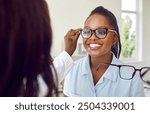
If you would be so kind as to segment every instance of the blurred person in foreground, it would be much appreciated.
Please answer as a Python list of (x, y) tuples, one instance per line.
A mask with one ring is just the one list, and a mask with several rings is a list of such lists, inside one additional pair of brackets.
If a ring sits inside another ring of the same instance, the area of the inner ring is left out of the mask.
[[(70, 56), (74, 52), (76, 45), (77, 40), (70, 40), (70, 43), (75, 46), (72, 50), (66, 48), (64, 52), (60, 54), (62, 56), (58, 56), (53, 62), (51, 55), (50, 56), (51, 51), (52, 39), (52, 32), (49, 14), (48, 8), (47, 4), (45, 0), (0, 0), (0, 74), (1, 72), (0, 79), (0, 96), (4, 97), (25, 96), (29, 97), (32, 96), (58, 96), (57, 85), (60, 78), (60, 82), (65, 73), (72, 67), (73, 61)], [(64, 59), (68, 60), (69, 59), (71, 63), (64, 63)], [(54, 63), (57, 70), (58, 77), (57, 79), (56, 71), (53, 64)], [(64, 72), (61, 68), (66, 68)], [(43, 88), (43, 86), (45, 90), (43, 93)], [(69, 43), (66, 44), (69, 45)], [(64, 56), (64, 58), (61, 57)]]

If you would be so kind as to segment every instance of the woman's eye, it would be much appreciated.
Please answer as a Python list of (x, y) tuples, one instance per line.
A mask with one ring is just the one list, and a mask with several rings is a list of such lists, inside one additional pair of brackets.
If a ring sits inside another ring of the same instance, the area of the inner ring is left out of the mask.
[(83, 31), (83, 34), (90, 34), (92, 32), (90, 30), (87, 30)]
[(106, 34), (106, 30), (99, 30), (98, 29), (97, 34), (104, 35)]

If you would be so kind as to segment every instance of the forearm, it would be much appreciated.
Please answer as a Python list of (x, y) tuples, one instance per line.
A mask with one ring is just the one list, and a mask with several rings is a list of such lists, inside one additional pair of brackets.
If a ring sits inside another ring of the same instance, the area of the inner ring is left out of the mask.
[(53, 62), (54, 65), (57, 73), (59, 82), (60, 82), (64, 79), (66, 75), (72, 67), (73, 65), (73, 60), (69, 54), (65, 51), (64, 51), (56, 57)]

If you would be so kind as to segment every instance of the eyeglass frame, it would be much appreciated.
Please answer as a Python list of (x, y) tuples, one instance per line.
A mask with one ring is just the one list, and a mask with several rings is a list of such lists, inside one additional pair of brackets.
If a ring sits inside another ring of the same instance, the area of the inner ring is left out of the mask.
[[(108, 32), (112, 32), (116, 34), (117, 35), (118, 35), (116, 31), (116, 30), (108, 28), (104, 28), (98, 27), (100, 28), (97, 28), (93, 30), (89, 28), (86, 28), (80, 29), (80, 33), (83, 39), (86, 39), (90, 38), (93, 34), (93, 32), (95, 36), (99, 39), (105, 39), (108, 33)], [(98, 30), (99, 29), (105, 29), (106, 31), (106, 32), (105, 36), (101, 38), (96, 34), (96, 30)], [(83, 29), (89, 29), (91, 31), (91, 35), (87, 38), (83, 37), (82, 33)]]
[[(136, 72), (139, 71), (140, 72), (140, 76), (142, 80), (150, 85), (150, 82), (148, 81), (144, 81), (142, 77), (146, 74), (146, 73), (147, 72), (150, 71), (150, 67), (144, 67), (138, 68), (140, 69), (133, 67), (135, 66), (129, 65), (120, 65), (109, 63), (100, 63), (96, 69), (97, 72), (102, 64), (106, 65), (110, 65), (115, 66), (119, 68), (119, 74), (120, 78), (126, 80), (130, 80), (134, 78), (132, 77), (134, 77)], [(127, 79), (122, 77), (120, 73), (121, 73), (120, 70), (120, 69), (122, 66), (131, 67), (135, 70), (134, 71), (131, 78)], [(143, 69), (146, 68), (149, 70), (145, 70), (147, 71), (145, 72), (143, 73), (141, 73), (142, 69)]]

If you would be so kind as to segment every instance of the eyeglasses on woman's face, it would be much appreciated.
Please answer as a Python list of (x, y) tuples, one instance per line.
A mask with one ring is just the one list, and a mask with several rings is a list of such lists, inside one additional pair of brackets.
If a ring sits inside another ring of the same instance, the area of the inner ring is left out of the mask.
[(143, 67), (139, 69), (138, 69), (131, 65), (120, 65), (114, 64), (104, 63), (100, 63), (97, 68), (96, 70), (98, 71), (102, 64), (103, 65), (110, 65), (116, 67), (120, 68), (119, 69), (119, 74), (120, 78), (127, 80), (131, 80), (135, 75), (136, 72), (139, 71), (141, 79), (145, 82), (150, 84), (150, 67)]
[(89, 28), (84, 28), (80, 30), (81, 32), (81, 34), (82, 38), (86, 39), (91, 37), (93, 34), (94, 33), (97, 38), (102, 39), (103, 39), (107, 36), (108, 32), (112, 32), (116, 34), (118, 33), (115, 31), (115, 30), (107, 28), (98, 28), (94, 30), (93, 30)]

